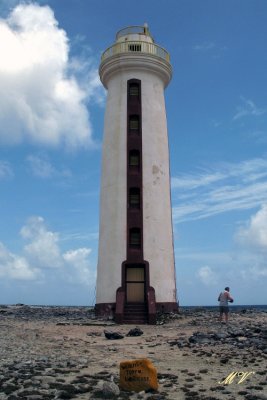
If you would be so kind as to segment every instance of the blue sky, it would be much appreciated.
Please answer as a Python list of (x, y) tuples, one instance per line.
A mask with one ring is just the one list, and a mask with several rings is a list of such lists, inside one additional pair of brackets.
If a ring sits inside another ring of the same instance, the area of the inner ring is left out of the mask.
[(170, 150), (173, 216), (178, 299), (181, 305), (216, 305), (219, 291), (229, 285), (236, 304), (266, 304), (267, 256), (267, 45), (267, 3), (263, 0), (186, 0), (150, 1), (70, 0), (30, 1), (2, 0), (0, 6), (0, 303), (86, 305), (94, 303), (98, 240), (99, 196), (103, 124), (106, 94), (100, 83), (97, 72), (101, 53), (114, 42), (116, 32), (125, 26), (148, 24), (156, 42), (170, 51), (174, 77), (166, 90), (166, 101)]

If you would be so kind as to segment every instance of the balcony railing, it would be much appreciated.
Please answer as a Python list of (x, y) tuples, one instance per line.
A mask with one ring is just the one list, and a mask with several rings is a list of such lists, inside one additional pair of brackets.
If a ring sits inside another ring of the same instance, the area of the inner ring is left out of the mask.
[(140, 41), (127, 41), (123, 42), (116, 43), (110, 47), (103, 53), (101, 58), (101, 62), (114, 55), (125, 53), (140, 53), (154, 55), (163, 59), (168, 62), (170, 62), (170, 56), (168, 52), (163, 48), (159, 46), (152, 43)]

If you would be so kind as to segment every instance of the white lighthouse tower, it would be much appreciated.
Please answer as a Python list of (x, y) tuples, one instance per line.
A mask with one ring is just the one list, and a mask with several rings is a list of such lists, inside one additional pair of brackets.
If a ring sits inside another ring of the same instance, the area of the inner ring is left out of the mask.
[(103, 53), (99, 70), (100, 78), (107, 91), (107, 99), (104, 128), (100, 212), (99, 249), (97, 272), (96, 311), (98, 315), (114, 315), (117, 323), (156, 323), (156, 311), (168, 312), (177, 310), (176, 288), (170, 190), (169, 155), (164, 90), (173, 75), (168, 52), (155, 43), (146, 25), (128, 27), (117, 32), (115, 43)]

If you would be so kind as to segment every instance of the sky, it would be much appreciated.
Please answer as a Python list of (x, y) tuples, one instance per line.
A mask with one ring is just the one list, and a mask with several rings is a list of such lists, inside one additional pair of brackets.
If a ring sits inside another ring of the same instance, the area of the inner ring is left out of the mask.
[(266, 304), (267, 264), (267, 54), (267, 2), (263, 0), (135, 0), (46, 0), (32, 1), (0, 0), (0, 304), (71, 305), (94, 305), (98, 245), (99, 199), (103, 129), (106, 95), (98, 76), (101, 53), (115, 42), (115, 32), (127, 26), (148, 24), (155, 42), (170, 51), (173, 77), (165, 92), (169, 140), (175, 257), (178, 299), (181, 306), (217, 305), (218, 293), (228, 285), (236, 304)]

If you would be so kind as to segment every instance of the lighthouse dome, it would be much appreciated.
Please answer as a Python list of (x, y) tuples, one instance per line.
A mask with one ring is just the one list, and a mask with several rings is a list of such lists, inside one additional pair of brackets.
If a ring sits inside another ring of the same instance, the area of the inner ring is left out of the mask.
[(127, 41), (138, 41), (150, 43), (153, 43), (154, 41), (149, 31), (147, 23), (143, 25), (145, 26), (131, 26), (124, 28), (117, 32), (116, 38), (116, 42), (119, 43)]

